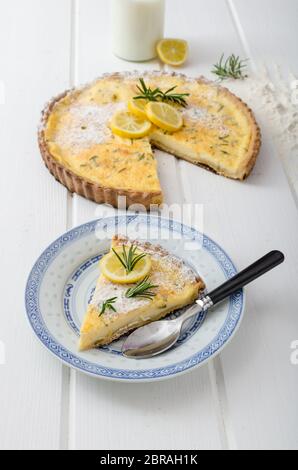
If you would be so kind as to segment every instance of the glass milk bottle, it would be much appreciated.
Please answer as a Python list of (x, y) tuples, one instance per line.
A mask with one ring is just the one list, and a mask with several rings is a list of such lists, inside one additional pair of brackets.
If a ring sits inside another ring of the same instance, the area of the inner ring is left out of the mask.
[(144, 61), (152, 59), (156, 57), (156, 45), (159, 40), (163, 38), (164, 32), (165, 8), (165, 0), (112, 0), (112, 44), (114, 54), (119, 57), (131, 61)]

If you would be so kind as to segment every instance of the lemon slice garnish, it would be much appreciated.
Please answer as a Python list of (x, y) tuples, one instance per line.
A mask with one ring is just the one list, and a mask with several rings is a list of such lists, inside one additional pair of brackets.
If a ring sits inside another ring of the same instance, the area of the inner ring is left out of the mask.
[(160, 102), (149, 102), (146, 106), (146, 113), (149, 120), (157, 126), (164, 130), (171, 132), (175, 132), (181, 129), (183, 125), (183, 119), (181, 113), (177, 109), (170, 105), (166, 103)]
[(120, 137), (132, 139), (136, 139), (144, 137), (149, 134), (152, 126), (149, 121), (139, 117), (135, 115), (128, 111), (118, 111), (113, 117), (110, 124), (112, 132)]
[(188, 44), (185, 40), (177, 39), (162, 39), (157, 45), (157, 51), (158, 55), (162, 62), (174, 66), (179, 66), (185, 63), (188, 56)]
[[(109, 280), (114, 283), (123, 284), (131, 284), (136, 283), (144, 278), (148, 275), (151, 270), (151, 259), (149, 255), (147, 255), (141, 259), (137, 263), (132, 271), (128, 273), (117, 257), (114, 252), (110, 252), (101, 259), (100, 264), (101, 273)], [(119, 256), (122, 256), (123, 250), (122, 248), (116, 248), (115, 250)], [(142, 251), (136, 250), (135, 254), (137, 255), (142, 254)]]
[(147, 120), (147, 117), (145, 109), (148, 102), (147, 100), (143, 99), (131, 99), (128, 103), (128, 107), (129, 111), (140, 118)]

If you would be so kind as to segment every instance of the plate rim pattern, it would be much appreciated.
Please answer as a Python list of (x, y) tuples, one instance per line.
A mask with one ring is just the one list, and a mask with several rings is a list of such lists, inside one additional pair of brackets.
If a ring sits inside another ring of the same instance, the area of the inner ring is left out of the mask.
[(113, 221), (114, 226), (125, 225), (139, 218), (138, 222), (149, 224), (154, 223), (173, 231), (179, 232), (183, 235), (191, 236), (191, 240), (203, 240), (203, 246), (216, 260), (227, 279), (236, 274), (237, 270), (234, 264), (223, 248), (222, 248), (208, 236), (180, 222), (158, 216), (140, 215), (128, 215), (114, 216), (96, 219), (76, 227), (63, 234), (53, 242), (44, 250), (35, 263), (28, 277), (25, 292), (25, 304), (27, 317), (32, 328), (37, 337), (48, 350), (67, 365), (94, 377), (114, 380), (129, 381), (149, 381), (166, 379), (186, 372), (205, 363), (219, 353), (232, 337), (240, 325), (244, 310), (244, 293), (242, 289), (230, 297), (228, 316), (218, 335), (203, 349), (193, 354), (188, 358), (165, 367), (142, 369), (120, 369), (98, 365), (82, 358), (67, 349), (54, 337), (45, 325), (39, 306), (39, 292), (45, 272), (52, 261), (64, 247), (95, 231), (98, 224), (104, 221), (108, 225)]

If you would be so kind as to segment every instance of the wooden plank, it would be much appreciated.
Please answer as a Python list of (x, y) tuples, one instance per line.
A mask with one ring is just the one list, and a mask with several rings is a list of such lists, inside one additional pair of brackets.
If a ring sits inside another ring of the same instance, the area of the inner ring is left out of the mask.
[[(234, 240), (244, 240), (246, 247), (243, 251), (238, 243), (235, 248), (240, 260), (244, 258), (247, 250), (252, 251), (249, 247), (257, 238), (258, 251), (278, 247), (286, 253), (286, 264), (280, 268), (279, 272), (273, 273), (248, 289), (250, 295), (247, 307), (247, 314), (242, 328), (234, 343), (223, 353), (223, 364), (228, 397), (235, 404), (231, 410), (240, 448), (298, 449), (298, 428), (296, 419), (298, 408), (295, 393), (298, 383), (297, 371), (290, 361), (290, 346), (298, 329), (297, 311), (295, 297), (297, 270), (297, 215), (286, 180), (271, 141), (265, 115), (259, 117), (262, 126), (264, 143), (259, 162), (252, 177), (248, 182), (253, 191), (245, 191), (242, 198), (243, 210), (238, 224), (231, 227)], [(248, 47), (256, 64), (264, 60), (278, 63), (284, 78), (288, 78), (289, 71), (297, 72), (298, 63), (295, 49), (298, 6), (296, 1), (270, 1), (246, 3), (240, 0), (233, 2), (236, 24), (243, 33), (243, 45)], [(238, 349), (237, 361), (233, 361), (236, 349)], [(251, 14), (257, 9), (258, 15)], [(229, 219), (233, 215), (229, 209)], [(291, 168), (286, 166), (287, 171), (291, 172)], [(254, 223), (245, 223), (245, 219)]]
[(295, 0), (265, 0), (261, 1), (255, 0), (248, 2), (244, 0), (228, 0), (229, 5), (234, 18), (235, 24), (242, 36), (241, 39), (251, 58), (259, 65), (265, 62), (270, 69), (274, 63), (279, 65), (286, 79), (290, 71), (298, 75), (297, 35), (298, 2)]
[(33, 263), (42, 250), (57, 236), (66, 229), (66, 191), (49, 174), (43, 166), (37, 146), (37, 125), (40, 118), (40, 112), (46, 100), (68, 86), (70, 25), (69, 20), (70, 2), (55, 0), (29, 0), (25, 2), (13, 0), (8, 2), (1, 2), (0, 11), (0, 80), (5, 84), (5, 104), (0, 104), (1, 163), (0, 184), (1, 217), (2, 221), (1, 240), (1, 252), (2, 274), (1, 278), (2, 312), (0, 340), (4, 342), (6, 350), (6, 360), (4, 365), (0, 365), (0, 413), (1, 417), (0, 436), (0, 446), (4, 449), (55, 449), (60, 447), (60, 409), (62, 385), (62, 365), (49, 355), (34, 338), (25, 318), (24, 305), (24, 292), (25, 282)]
[[(229, 10), (225, 2), (219, 2), (215, 0), (208, 2), (208, 8), (203, 0), (197, 0), (188, 1), (188, 9), (186, 14), (185, 5), (177, 0), (172, 0), (171, 9), (175, 14), (168, 16), (167, 33), (169, 37), (177, 35), (177, 18), (179, 18), (179, 34), (188, 41), (190, 49), (189, 59), (180, 70), (190, 76), (198, 76), (203, 75), (211, 80), (215, 78), (211, 72), (213, 64), (217, 62), (223, 51), (233, 52), (237, 54), (242, 52)], [(212, 237), (216, 237), (210, 223), (216, 222), (219, 209), (213, 202), (216, 189), (216, 179), (214, 175), (185, 162), (179, 160), (178, 170), (182, 184), (184, 201), (193, 205), (198, 204), (203, 205), (203, 219), (194, 223), (204, 232)], [(230, 418), (229, 407), (220, 355), (208, 365), (217, 416), (218, 426), (224, 448), (235, 449), (237, 444), (233, 423)], [(201, 180), (205, 180), (204, 191), (201, 187)], [(217, 41), (213, 38), (221, 38)], [(220, 236), (217, 240), (221, 242)]]
[[(173, 448), (221, 448), (221, 439), (218, 432), (217, 419), (207, 367), (182, 378), (159, 384), (139, 384), (135, 386), (97, 381), (77, 374), (75, 395), (76, 399), (74, 414), (76, 420), (73, 447), (83, 449), (137, 449), (150, 448), (154, 449)], [(108, 2), (101, 2), (100, 9), (97, 0), (80, 1), (78, 43), (78, 82), (85, 81), (105, 71), (135, 69), (158, 68), (158, 63), (134, 64), (125, 62), (112, 56), (109, 45)], [(165, 189), (167, 203), (183, 201), (175, 159), (158, 151), (160, 177)], [(104, 206), (99, 207), (76, 197), (74, 205), (74, 219), (76, 223), (87, 220), (102, 211)], [(101, 52), (97, 57), (94, 53), (96, 43)], [(181, 423), (183, 418), (187, 423), (187, 433)]]
[[(286, 255), (286, 264), (247, 288), (247, 298), (246, 315), (242, 326), (236, 337), (221, 355), (227, 401), (225, 422), (230, 421), (232, 438), (238, 448), (297, 448), (297, 401), (294, 396), (298, 381), (297, 370), (290, 363), (290, 345), (298, 328), (297, 312), (294, 289), (297, 276), (297, 216), (292, 196), (280, 162), (271, 144), (266, 122), (266, 114), (260, 112), (257, 116), (262, 128), (264, 141), (261, 154), (251, 177), (243, 183), (221, 178), (184, 162), (180, 162), (185, 200), (204, 204), (204, 224), (205, 232), (222, 244), (241, 268), (271, 249), (282, 249)], [(225, 31), (217, 30), (217, 37), (225, 37), (224, 50), (244, 54), (241, 43), (232, 29), (222, 11), (221, 21)], [(198, 28), (201, 38), (212, 34), (212, 21), (206, 17), (207, 13), (202, 8)], [(199, 70), (192, 58), (185, 70), (192, 75)], [(187, 28), (179, 31), (182, 36), (193, 30), (194, 25), (187, 23)], [(176, 17), (181, 19), (183, 6), (179, 9), (178, 1), (175, 6)], [(206, 46), (206, 53), (212, 63), (211, 50)], [(212, 5), (208, 4), (209, 13), (214, 12)], [(261, 1), (253, 11), (259, 10)], [(219, 22), (215, 27), (220, 28)]]
[[(267, 0), (260, 2), (254, 0), (249, 3), (243, 0), (232, 0), (228, 2), (233, 20), (241, 38), (245, 53), (251, 56), (253, 67), (261, 69), (261, 74), (265, 76), (269, 86), (274, 87), (276, 99), (276, 109), (281, 108), (287, 101), (285, 97), (279, 97), (277, 92), (282, 90), (284, 95), (288, 96), (288, 104), (284, 105), (288, 108), (292, 105), (293, 112), (296, 103), (294, 96), (298, 87), (298, 57), (296, 48), (297, 40), (297, 30), (298, 4), (296, 0)], [(294, 123), (289, 134), (293, 133), (288, 144), (277, 142), (278, 155), (283, 164), (298, 208), (298, 176), (297, 153), (297, 142), (294, 137), (295, 129)], [(272, 133), (279, 133), (286, 138), (288, 125), (280, 125), (276, 124)], [(284, 115), (291, 111), (286, 109)], [(278, 128), (285, 129), (284, 133)], [(282, 121), (285, 116), (280, 116)]]

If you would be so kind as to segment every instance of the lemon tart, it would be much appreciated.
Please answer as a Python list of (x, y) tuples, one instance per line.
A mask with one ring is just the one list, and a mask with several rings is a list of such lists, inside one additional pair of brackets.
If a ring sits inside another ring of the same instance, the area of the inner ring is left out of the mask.
[[(50, 102), (44, 110), (39, 135), (39, 143), (42, 155), (46, 165), (53, 175), (72, 192), (75, 192), (98, 203), (107, 203), (117, 206), (119, 196), (125, 196), (127, 205), (141, 204), (148, 208), (153, 204), (161, 204), (163, 199), (158, 175), (157, 162), (153, 152), (153, 146), (197, 165), (203, 166), (219, 174), (230, 178), (242, 180), (248, 176), (254, 165), (260, 148), (260, 131), (252, 112), (242, 101), (226, 89), (203, 78), (189, 78), (181, 74), (160, 72), (130, 73), (123, 72), (104, 75), (88, 85), (68, 91)], [(158, 87), (165, 91), (175, 86), (178, 92), (189, 94), (186, 108), (174, 107), (181, 115), (181, 120), (174, 133), (154, 125), (138, 134), (139, 139), (129, 139), (112, 133), (113, 116), (121, 116), (121, 112), (138, 107), (139, 120), (146, 115), (145, 103), (132, 104), (132, 99), (137, 93), (137, 85), (141, 76), (150, 87)]]
[(118, 250), (135, 245), (137, 249), (150, 259), (150, 271), (145, 280), (151, 291), (144, 289), (139, 297), (133, 295), (142, 282), (133, 284), (127, 284), (112, 282), (101, 271), (93, 298), (87, 309), (81, 328), (79, 346), (79, 350), (85, 350), (110, 343), (129, 331), (166, 316), (167, 314), (194, 302), (205, 287), (204, 283), (193, 270), (181, 260), (158, 245), (154, 245), (148, 242), (144, 243), (136, 241), (132, 242), (127, 237), (115, 236), (112, 241), (111, 250), (111, 255)]

